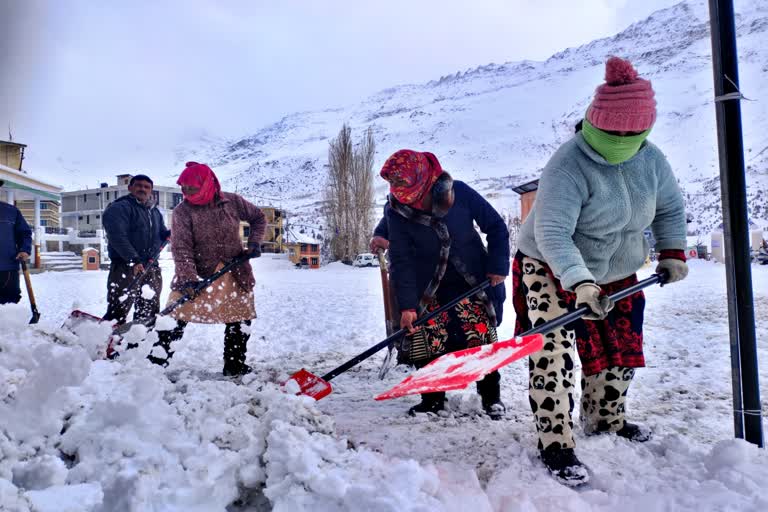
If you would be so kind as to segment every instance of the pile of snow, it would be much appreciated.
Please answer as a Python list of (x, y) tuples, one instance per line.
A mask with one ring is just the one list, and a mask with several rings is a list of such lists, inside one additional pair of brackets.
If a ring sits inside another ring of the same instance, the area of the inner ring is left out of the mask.
[(313, 399), (285, 393), (279, 386), (255, 375), (246, 376), (241, 383), (182, 369), (172, 381), (164, 370), (133, 354), (145, 354), (152, 337), (116, 362), (94, 359), (94, 337), (72, 335), (67, 344), (55, 343), (52, 336), (27, 325), (27, 308), (13, 305), (0, 307), (0, 410), (0, 510), (58, 512), (158, 510), (167, 511), (223, 511), (232, 504), (243, 506), (270, 505), (276, 510), (426, 510), (442, 508), (436, 496), (439, 482), (436, 469), (411, 461), (388, 458), (365, 449), (350, 449), (347, 440), (336, 437), (331, 417), (318, 411)]

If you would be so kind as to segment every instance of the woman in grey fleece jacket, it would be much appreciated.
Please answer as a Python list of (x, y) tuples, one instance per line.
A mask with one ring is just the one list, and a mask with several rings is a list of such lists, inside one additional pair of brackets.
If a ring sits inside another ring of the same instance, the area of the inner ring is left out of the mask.
[(590, 474), (574, 453), (573, 423), (574, 347), (578, 348), (582, 366), (581, 422), (587, 435), (609, 431), (639, 443), (650, 439), (650, 431), (625, 421), (625, 397), (636, 367), (643, 367), (642, 336), (644, 297), (641, 291), (614, 304), (605, 296), (637, 282), (636, 272), (644, 263), (649, 247), (643, 232), (651, 227), (661, 259), (656, 271), (666, 271), (671, 283), (687, 276), (684, 252), (686, 244), (686, 222), (683, 199), (664, 153), (646, 139), (656, 117), (654, 93), (649, 81), (640, 79), (630, 62), (614, 57), (606, 63), (606, 83), (599, 87), (578, 134), (561, 146), (543, 170), (534, 207), (522, 226), (513, 266), (514, 296), (518, 333), (586, 304), (592, 312), (583, 319), (546, 334), (544, 349), (530, 357), (529, 399), (536, 421), (541, 459), (557, 479), (572, 486), (587, 482)]

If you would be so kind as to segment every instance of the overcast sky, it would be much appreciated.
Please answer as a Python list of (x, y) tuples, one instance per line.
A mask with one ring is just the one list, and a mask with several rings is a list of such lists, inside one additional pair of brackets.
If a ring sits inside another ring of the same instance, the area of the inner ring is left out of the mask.
[(213, 136), (236, 137), (249, 134), (291, 112), (350, 105), (383, 88), (406, 83), (419, 83), (480, 65), (528, 59), (541, 61), (558, 51), (616, 33), (658, 9), (675, 4), (676, 0), (517, 0), (429, 1), (411, 0), (265, 1), (145, 0), (98, 2), (87, 0), (0, 0), (0, 31), (9, 50), (0, 53), (3, 72), (0, 78), (0, 139), (6, 139), (10, 121), (15, 140), (29, 144), (29, 169), (67, 186), (81, 178), (89, 183), (162, 160), (182, 141), (191, 140), (205, 132)]

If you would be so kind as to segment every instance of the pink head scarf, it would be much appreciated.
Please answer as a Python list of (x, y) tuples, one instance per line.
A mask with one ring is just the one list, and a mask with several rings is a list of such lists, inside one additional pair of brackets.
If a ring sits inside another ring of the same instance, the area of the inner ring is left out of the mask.
[(443, 171), (439, 162), (433, 153), (425, 152), (420, 152), (404, 149), (396, 152), (388, 158), (381, 170), (380, 175), (390, 183), (390, 193), (400, 202), (423, 210), (423, 201), (426, 195)]
[(177, 184), (181, 186), (194, 186), (200, 189), (198, 193), (193, 195), (184, 195), (184, 199), (194, 205), (203, 205), (211, 203), (217, 194), (221, 193), (221, 187), (217, 178), (211, 169), (207, 165), (194, 162), (187, 162), (186, 167), (177, 180)]

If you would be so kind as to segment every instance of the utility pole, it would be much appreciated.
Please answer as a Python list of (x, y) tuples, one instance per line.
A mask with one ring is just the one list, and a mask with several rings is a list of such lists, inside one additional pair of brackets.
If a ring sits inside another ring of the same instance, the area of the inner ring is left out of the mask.
[(739, 89), (738, 64), (734, 13), (732, 0), (709, 0), (715, 97), (720, 169), (730, 338), (735, 436), (763, 447), (762, 414), (761, 409), (751, 269), (751, 260), (740, 103), (743, 97)]

